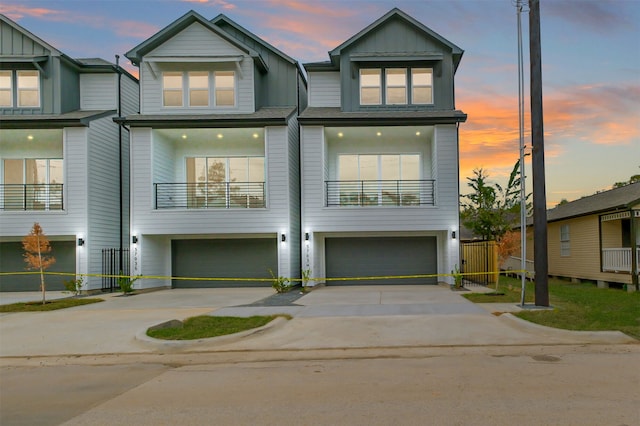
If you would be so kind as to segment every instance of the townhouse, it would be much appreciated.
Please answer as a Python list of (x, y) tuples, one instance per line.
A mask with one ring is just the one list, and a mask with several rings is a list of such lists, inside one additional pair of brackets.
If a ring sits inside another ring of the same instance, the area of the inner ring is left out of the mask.
[[(100, 274), (102, 269), (102, 251), (106, 248), (119, 248), (128, 242), (128, 133), (112, 121), (119, 113), (128, 114), (138, 110), (138, 80), (114, 64), (102, 59), (72, 59), (5, 16), (0, 15), (0, 272), (25, 272), (21, 240), (30, 230), (34, 222), (39, 222), (51, 242), (56, 263), (50, 270), (74, 274)], [(0, 291), (39, 290), (39, 278), (27, 275), (0, 275)], [(63, 280), (76, 278), (72, 276), (47, 276), (47, 288), (57, 290), (64, 289)], [(85, 290), (100, 289), (102, 280), (98, 277), (85, 277)]]

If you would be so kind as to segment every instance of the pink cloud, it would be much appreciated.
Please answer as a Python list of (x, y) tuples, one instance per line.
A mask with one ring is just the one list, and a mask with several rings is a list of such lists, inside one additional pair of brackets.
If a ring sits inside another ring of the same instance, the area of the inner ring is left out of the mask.
[(191, 3), (195, 3), (214, 6), (216, 7), (220, 7), (223, 9), (228, 10), (232, 10), (238, 8), (235, 4), (228, 2), (224, 0), (181, 0), (184, 2)]

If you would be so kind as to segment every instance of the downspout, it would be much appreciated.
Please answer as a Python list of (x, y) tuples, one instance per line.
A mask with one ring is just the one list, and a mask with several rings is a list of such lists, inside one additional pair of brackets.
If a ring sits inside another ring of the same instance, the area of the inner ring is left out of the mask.
[(638, 248), (638, 242), (637, 238), (638, 230), (638, 220), (635, 216), (636, 211), (630, 208), (630, 219), (631, 253), (631, 280), (632, 286), (636, 291), (640, 291), (639, 277), (638, 262), (638, 256), (637, 252)]
[[(122, 126), (118, 124), (119, 158), (119, 237), (119, 268), (122, 275), (123, 269), (124, 258), (123, 251), (124, 247), (123, 246), (124, 216), (123, 195), (123, 172), (122, 149)], [(115, 55), (116, 61), (116, 71), (118, 75), (118, 105), (117, 110), (118, 118), (122, 119), (122, 107), (121, 86), (122, 72), (119, 65), (119, 55)]]

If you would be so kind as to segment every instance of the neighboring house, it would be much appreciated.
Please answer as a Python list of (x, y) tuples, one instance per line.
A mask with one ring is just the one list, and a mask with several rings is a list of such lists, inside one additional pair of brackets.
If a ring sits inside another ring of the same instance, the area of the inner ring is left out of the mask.
[[(394, 9), (331, 51), (327, 62), (304, 64), (309, 80), (309, 106), (300, 116), (301, 136), (303, 268), (322, 281), (332, 278), (432, 274), (449, 274), (459, 262), (459, 245), (455, 234), (459, 232), (459, 178), (458, 125), (466, 120), (466, 115), (455, 108), (454, 77), (463, 53), (460, 48), (398, 9)], [(425, 279), (367, 280), (328, 281), (329, 284), (390, 284), (437, 283), (436, 276)], [(441, 279), (452, 284), (451, 277)]]
[(192, 10), (125, 54), (140, 69), (141, 97), (140, 113), (127, 116), (122, 122), (132, 130), (131, 189), (132, 274), (161, 277), (216, 277), (230, 280), (171, 280), (167, 278), (145, 279), (135, 284), (144, 288), (162, 286), (184, 287), (270, 285), (269, 281), (234, 281), (233, 278), (271, 278), (270, 270), (277, 276), (300, 277), (299, 149), (298, 112), (306, 104), (306, 81), (297, 62), (223, 15), (210, 21)]
[[(52, 243), (53, 255), (57, 261), (49, 270), (70, 273), (100, 274), (102, 265), (102, 249), (119, 247), (122, 240), (128, 248), (128, 133), (113, 122), (120, 105), (124, 114), (138, 110), (138, 85), (136, 79), (113, 64), (101, 59), (72, 59), (6, 17), (0, 14), (0, 198), (0, 272), (25, 272), (21, 240), (38, 221)], [(0, 291), (39, 290), (39, 278), (27, 275), (0, 276)], [(65, 289), (61, 282), (74, 276), (47, 276), (47, 289)], [(84, 290), (100, 289), (100, 278), (86, 278)]]
[[(622, 187), (599, 193), (564, 204), (547, 211), (547, 226), (549, 275), (567, 278), (577, 281), (583, 280), (596, 281), (599, 287), (608, 287), (609, 283), (626, 284), (629, 291), (633, 291), (638, 283), (638, 265), (640, 258), (640, 183), (634, 183)], [(533, 261), (533, 231), (531, 226), (528, 231), (527, 259)]]

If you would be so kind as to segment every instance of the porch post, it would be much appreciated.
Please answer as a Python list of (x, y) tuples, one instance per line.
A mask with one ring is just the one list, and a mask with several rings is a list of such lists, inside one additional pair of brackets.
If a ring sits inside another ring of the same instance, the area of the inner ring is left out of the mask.
[(638, 230), (638, 219), (636, 216), (636, 211), (630, 209), (630, 213), (631, 219), (630, 218), (631, 253), (631, 287), (628, 288), (628, 291), (640, 291), (639, 280), (638, 260), (638, 256), (637, 252), (638, 246), (637, 236)]

